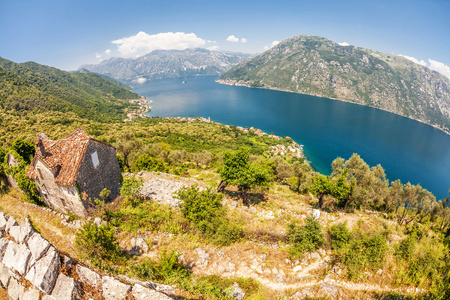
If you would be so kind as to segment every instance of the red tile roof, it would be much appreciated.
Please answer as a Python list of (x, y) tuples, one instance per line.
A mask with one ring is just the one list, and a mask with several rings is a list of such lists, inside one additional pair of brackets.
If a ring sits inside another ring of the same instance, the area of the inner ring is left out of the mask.
[(36, 152), (27, 174), (30, 179), (36, 179), (35, 165), (38, 159), (40, 161), (53, 172), (56, 172), (55, 181), (58, 185), (65, 186), (74, 186), (76, 181), (77, 175), (87, 147), (90, 141), (94, 139), (86, 134), (81, 128), (78, 128), (67, 137), (56, 141), (51, 140), (44, 134), (39, 134), (36, 143)]

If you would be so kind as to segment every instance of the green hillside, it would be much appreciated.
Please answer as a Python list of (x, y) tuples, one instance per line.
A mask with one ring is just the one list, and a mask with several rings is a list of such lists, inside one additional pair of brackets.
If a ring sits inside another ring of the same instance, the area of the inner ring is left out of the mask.
[(0, 57), (0, 106), (8, 110), (41, 112), (46, 111), (75, 112), (80, 117), (91, 119), (102, 119), (106, 121), (123, 119), (125, 115), (124, 109), (130, 105), (126, 100), (140, 97), (125, 88), (95, 74), (72, 73), (31, 62), (18, 64)]
[(239, 64), (220, 77), (218, 81), (223, 83), (282, 90), (313, 95), (347, 101), (382, 109), (421, 121), (439, 128), (450, 133), (450, 80), (444, 76), (425, 67), (414, 63), (404, 57), (386, 54), (362, 48), (351, 46), (342, 46), (325, 38), (303, 35), (299, 35), (283, 41), (273, 48), (250, 60)]

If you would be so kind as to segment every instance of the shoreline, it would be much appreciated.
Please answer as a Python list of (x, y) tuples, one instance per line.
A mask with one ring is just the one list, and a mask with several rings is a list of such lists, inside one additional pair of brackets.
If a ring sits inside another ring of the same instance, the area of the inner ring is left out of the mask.
[(381, 108), (376, 107), (359, 103), (353, 102), (349, 100), (345, 100), (336, 98), (325, 97), (320, 95), (314, 94), (310, 94), (292, 91), (274, 87), (254, 87), (248, 84), (240, 82), (233, 80), (228, 80), (216, 79), (215, 82), (226, 85), (237, 86), (241, 86), (249, 88), (254, 88), (261, 89), (278, 91), (311, 96), (317, 97), (343, 102), (354, 104), (371, 108), (376, 109), (390, 113), (412, 120), (416, 121), (421, 123), (432, 127), (450, 136), (450, 128), (448, 131), (443, 129), (437, 125), (428, 123), (422, 120), (410, 117)]
[[(304, 145), (297, 143), (295, 140), (288, 136), (283, 137), (292, 140), (292, 144), (287, 146), (280, 144), (275, 145), (277, 146), (269, 146), (269, 151), (275, 155), (294, 157), (299, 159), (304, 158), (304, 162), (308, 165), (315, 170), (311, 162), (307, 158), (305, 154), (303, 149)], [(191, 123), (197, 121), (225, 126), (229, 128), (229, 127), (233, 125), (229, 125), (213, 121), (209, 118), (207, 119), (203, 117), (164, 117), (164, 119), (169, 120), (176, 120), (180, 122), (186, 122)], [(268, 134), (259, 129), (252, 127), (246, 128), (239, 126), (234, 127), (248, 135), (250, 131), (261, 137), (265, 135), (278, 141), (282, 138), (273, 134)]]

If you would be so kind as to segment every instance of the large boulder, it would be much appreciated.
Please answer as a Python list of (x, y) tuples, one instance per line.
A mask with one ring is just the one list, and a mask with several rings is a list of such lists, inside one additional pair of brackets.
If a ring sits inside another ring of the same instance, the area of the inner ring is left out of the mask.
[(102, 278), (102, 282), (103, 296), (106, 300), (120, 300), (124, 299), (127, 295), (130, 290), (131, 292), (131, 286), (123, 283), (116, 279), (112, 277), (107, 276), (103, 276)]
[(35, 232), (34, 232), (27, 242), (29, 248), (31, 252), (30, 266), (34, 265), (36, 261), (37, 261), (46, 253), (50, 246), (51, 246), (49, 242), (44, 239), (41, 235)]
[(36, 287), (43, 292), (47, 294), (51, 293), (54, 287), (59, 272), (60, 266), (60, 261), (58, 253), (56, 249), (53, 246), (48, 249), (46, 254), (32, 266), (28, 272), (25, 277), (28, 280)]
[(145, 287), (139, 284), (135, 284), (132, 290), (132, 294), (135, 299), (136, 300), (144, 300), (148, 299), (157, 300), (171, 300), (172, 298), (166, 295)]
[(5, 254), (3, 258), (3, 264), (10, 269), (14, 270), (20, 274), (20, 275), (24, 275), (26, 272), (29, 260), (31, 256), (31, 253), (25, 245), (21, 245), (13, 242), (14, 241), (9, 241)]
[(97, 289), (101, 289), (102, 285), (102, 279), (100, 275), (93, 271), (77, 263), (76, 267), (76, 271), (79, 277), (80, 282), (84, 284), (86, 284), (96, 288)]
[(54, 288), (52, 292), (52, 296), (56, 299), (61, 300), (76, 300), (81, 298), (80, 290), (78, 284), (74, 279), (67, 276), (62, 273), (60, 273), (58, 277)]

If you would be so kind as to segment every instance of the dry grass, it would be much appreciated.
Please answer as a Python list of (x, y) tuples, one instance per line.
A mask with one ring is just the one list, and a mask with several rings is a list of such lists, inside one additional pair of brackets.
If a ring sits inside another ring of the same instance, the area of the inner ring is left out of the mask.
[(59, 217), (34, 205), (18, 200), (20, 195), (16, 191), (12, 191), (7, 195), (0, 195), (0, 210), (4, 212), (7, 216), (13, 216), (20, 225), (24, 217), (28, 216), (35, 229), (47, 240), (60, 251), (69, 255), (74, 258), (78, 258), (74, 242), (75, 238), (75, 231), (61, 224), (61, 221)]

